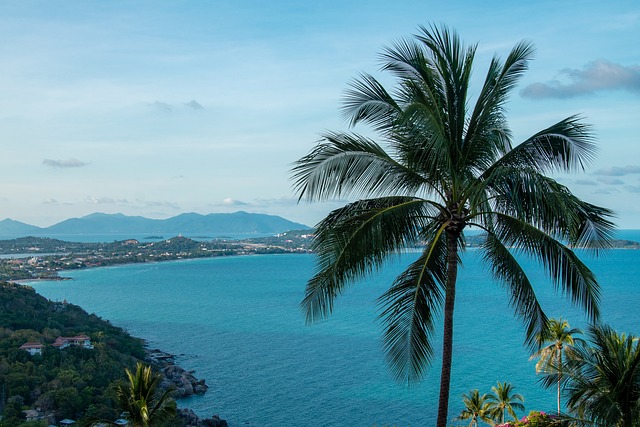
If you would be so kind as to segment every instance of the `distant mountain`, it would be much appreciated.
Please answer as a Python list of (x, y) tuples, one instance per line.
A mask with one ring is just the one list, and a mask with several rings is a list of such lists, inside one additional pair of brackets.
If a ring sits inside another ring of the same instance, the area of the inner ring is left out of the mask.
[(0, 234), (7, 234), (26, 235), (24, 236), (37, 234), (43, 229), (39, 227), (23, 223), (18, 221), (12, 220), (8, 218), (0, 221)]
[(151, 219), (138, 216), (128, 216), (121, 214), (114, 214), (94, 213), (81, 218), (74, 218), (66, 220), (46, 228), (42, 228), (7, 219), (0, 221), (0, 235), (48, 236), (53, 235), (57, 236), (87, 234), (94, 235), (127, 235), (154, 234), (175, 236), (180, 234), (192, 236), (196, 235), (211, 236), (225, 234), (275, 234), (290, 230), (303, 229), (308, 229), (308, 226), (290, 221), (278, 216), (243, 212), (243, 211), (232, 213), (217, 213), (205, 215), (194, 213), (187, 213), (163, 220)]

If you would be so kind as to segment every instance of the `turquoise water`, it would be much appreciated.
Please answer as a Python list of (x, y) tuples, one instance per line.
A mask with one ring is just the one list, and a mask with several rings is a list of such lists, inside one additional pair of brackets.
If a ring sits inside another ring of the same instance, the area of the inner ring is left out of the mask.
[[(192, 408), (203, 417), (218, 414), (233, 426), (420, 426), (433, 424), (436, 412), (440, 368), (437, 361), (421, 383), (411, 387), (395, 383), (390, 376), (382, 354), (375, 301), (401, 269), (416, 254), (406, 254), (379, 274), (348, 289), (338, 301), (331, 319), (306, 327), (298, 304), (303, 297), (305, 282), (313, 273), (313, 257), (309, 255), (279, 255), (232, 257), (122, 266), (67, 272), (72, 281), (31, 283), (38, 292), (52, 300), (66, 299), (147, 340), (150, 345), (179, 355), (176, 362), (206, 379), (210, 388), (207, 394), (180, 401), (180, 405)], [(476, 252), (470, 251), (463, 256), (464, 267), (460, 272), (455, 319), (454, 360), (450, 408), (452, 418), (460, 413), (462, 394), (476, 387), (486, 393), (498, 381), (508, 381), (524, 396), (526, 409), (554, 410), (555, 394), (539, 387), (528, 351), (523, 346), (522, 324), (512, 316), (504, 290), (490, 280)], [(637, 308), (640, 303), (640, 250), (612, 250), (597, 260), (585, 259), (600, 277), (603, 292), (602, 319), (620, 331), (639, 333)], [(564, 316), (575, 326), (585, 326), (584, 319), (566, 300), (555, 295), (552, 287), (537, 268), (529, 266), (532, 279), (539, 289), (539, 297), (551, 317)], [(439, 336), (435, 341), (436, 353), (440, 347)]]

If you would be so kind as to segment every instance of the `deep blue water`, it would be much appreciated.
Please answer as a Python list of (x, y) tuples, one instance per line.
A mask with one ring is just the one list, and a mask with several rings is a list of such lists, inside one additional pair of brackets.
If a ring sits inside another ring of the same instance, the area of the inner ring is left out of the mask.
[[(180, 355), (176, 362), (206, 379), (211, 389), (204, 395), (180, 401), (180, 405), (192, 408), (203, 417), (218, 414), (233, 426), (420, 426), (433, 424), (436, 412), (440, 365), (436, 361), (421, 383), (411, 387), (393, 382), (384, 361), (380, 341), (380, 325), (377, 321), (376, 299), (415, 254), (406, 254), (378, 274), (349, 288), (337, 301), (332, 318), (307, 327), (299, 307), (306, 281), (313, 273), (312, 255), (245, 256), (99, 268), (65, 273), (73, 281), (32, 283), (38, 292), (52, 300), (68, 300), (149, 341), (150, 346)], [(470, 251), (463, 255), (464, 266), (460, 272), (455, 318), (454, 359), (450, 409), (452, 419), (461, 412), (461, 395), (476, 387), (486, 393), (498, 381), (509, 381), (525, 398), (526, 409), (554, 410), (555, 393), (539, 388), (530, 354), (523, 346), (522, 324), (512, 316), (504, 290), (490, 279), (476, 251)], [(584, 258), (601, 280), (603, 320), (620, 331), (640, 333), (637, 311), (640, 301), (640, 250), (611, 250), (597, 260)], [(539, 269), (525, 262), (543, 305), (551, 317), (565, 316), (573, 326), (585, 327), (585, 320), (565, 299), (557, 296)], [(439, 334), (434, 341), (437, 359), (440, 348)]]

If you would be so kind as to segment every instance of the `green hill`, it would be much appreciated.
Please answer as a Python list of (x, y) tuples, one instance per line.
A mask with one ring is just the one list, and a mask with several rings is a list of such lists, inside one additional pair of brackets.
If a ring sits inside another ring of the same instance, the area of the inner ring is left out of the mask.
[[(72, 304), (51, 302), (39, 295), (31, 288), (14, 284), (0, 283), (0, 413), (2, 417), (0, 426), (16, 426), (22, 424), (23, 408), (40, 408), (39, 414), (47, 417), (45, 424), (67, 418), (78, 420), (93, 418), (115, 420), (119, 414), (115, 404), (113, 387), (116, 382), (123, 379), (125, 367), (133, 368), (136, 361), (144, 358), (143, 341), (132, 337), (122, 330)], [(75, 346), (59, 349), (52, 345), (58, 337), (73, 337), (78, 335), (85, 335), (90, 337), (93, 348), (87, 349)], [(42, 354), (31, 355), (19, 347), (27, 342), (38, 342), (43, 344)]]

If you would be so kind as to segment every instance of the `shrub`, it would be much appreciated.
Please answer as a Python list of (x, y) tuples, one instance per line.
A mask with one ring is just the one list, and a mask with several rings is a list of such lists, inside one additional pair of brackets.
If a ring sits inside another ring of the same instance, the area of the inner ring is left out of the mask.
[(494, 427), (546, 427), (557, 426), (561, 425), (560, 420), (556, 417), (552, 415), (547, 414), (541, 411), (531, 411), (529, 414), (523, 417), (518, 421), (511, 421), (503, 424), (499, 424)]

